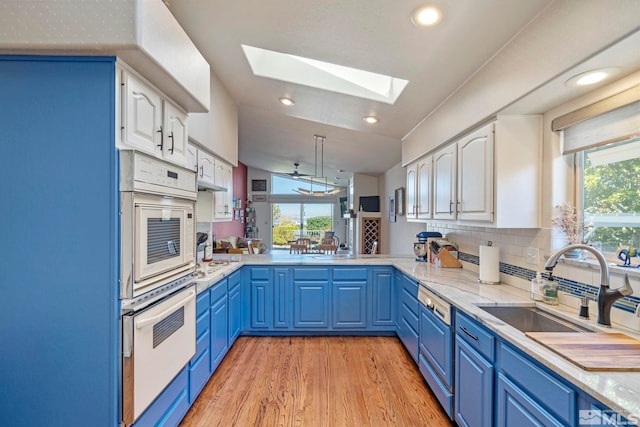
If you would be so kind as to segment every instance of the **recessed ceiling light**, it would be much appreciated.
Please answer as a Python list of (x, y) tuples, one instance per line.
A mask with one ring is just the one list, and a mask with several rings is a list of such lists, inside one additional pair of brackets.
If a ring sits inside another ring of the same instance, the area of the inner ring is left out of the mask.
[(415, 9), (412, 14), (412, 22), (417, 26), (421, 27), (434, 25), (440, 22), (442, 18), (442, 13), (435, 5), (425, 4)]
[(373, 116), (366, 116), (362, 118), (366, 123), (371, 124), (375, 124), (379, 123), (379, 119)]
[(571, 87), (578, 87), (591, 85), (597, 83), (618, 73), (621, 69), (614, 67), (608, 67), (606, 68), (596, 69), (581, 73), (572, 77), (564, 83), (565, 85)]
[(295, 102), (293, 99), (286, 97), (283, 97), (279, 98), (280, 103), (281, 103), (286, 106), (291, 106), (295, 104)]

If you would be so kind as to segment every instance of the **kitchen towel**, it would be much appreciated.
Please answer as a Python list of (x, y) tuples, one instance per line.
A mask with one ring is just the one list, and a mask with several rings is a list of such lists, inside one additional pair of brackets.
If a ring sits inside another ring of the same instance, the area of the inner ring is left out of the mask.
[(479, 282), (486, 284), (497, 284), (500, 282), (499, 269), (499, 248), (494, 246), (489, 246), (481, 245), (479, 248)]

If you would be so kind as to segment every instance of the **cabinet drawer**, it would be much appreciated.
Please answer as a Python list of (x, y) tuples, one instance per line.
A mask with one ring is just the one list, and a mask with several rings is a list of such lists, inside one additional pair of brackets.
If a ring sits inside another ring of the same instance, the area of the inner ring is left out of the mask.
[(557, 416), (570, 425), (575, 416), (576, 395), (575, 391), (553, 375), (542, 368), (535, 365), (535, 362), (520, 354), (514, 349), (503, 343), (499, 347), (500, 353), (499, 357), (501, 370), (534, 400), (542, 404)]
[(456, 334), (459, 336), (473, 348), (481, 354), (491, 362), (495, 361), (495, 338), (493, 334), (478, 323), (463, 314), (459, 312), (456, 312)]
[(419, 318), (408, 306), (403, 303), (400, 309), (400, 315), (402, 319), (404, 319), (407, 324), (412, 328), (414, 333), (418, 336), (419, 326)]
[(253, 280), (269, 280), (270, 276), (270, 268), (268, 267), (251, 267), (250, 270), (250, 279)]
[(401, 307), (405, 307), (412, 312), (413, 315), (417, 318), (419, 318), (420, 308), (420, 304), (416, 296), (408, 293), (406, 289), (402, 289), (401, 294)]
[(211, 288), (210, 295), (210, 305), (216, 304), (221, 298), (226, 297), (227, 293), (227, 282), (225, 278), (217, 283)]
[(449, 417), (452, 417), (453, 405), (453, 394), (445, 384), (441, 380), (427, 360), (425, 359), (424, 355), (420, 353), (419, 355), (418, 366), (423, 377), (442, 406)]
[(239, 285), (240, 285), (242, 277), (241, 276), (241, 270), (236, 270), (228, 276), (227, 281), (228, 279), (228, 289), (230, 290)]
[(207, 289), (207, 290), (202, 292), (197, 296), (196, 307), (196, 317), (199, 317), (203, 312), (208, 311), (210, 304), (209, 295), (209, 290)]
[(294, 280), (329, 280), (329, 268), (323, 267), (325, 268), (293, 268)]
[(192, 363), (189, 369), (189, 402), (194, 402), (196, 398), (210, 377), (209, 360), (209, 352), (207, 351)]
[(418, 286), (419, 286), (417, 281), (409, 277), (410, 276), (403, 275), (402, 278), (402, 287), (409, 295), (413, 295), (416, 299), (417, 298), (418, 292)]
[(209, 330), (210, 322), (209, 312), (209, 308), (207, 305), (207, 311), (206, 311), (197, 317), (196, 324), (196, 337), (200, 337), (203, 334)]
[(333, 280), (366, 280), (368, 276), (368, 268), (333, 268)]

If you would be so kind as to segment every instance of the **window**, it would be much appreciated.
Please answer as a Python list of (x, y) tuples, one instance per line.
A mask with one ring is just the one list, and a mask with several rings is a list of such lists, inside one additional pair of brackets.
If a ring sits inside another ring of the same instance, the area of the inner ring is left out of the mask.
[(584, 240), (591, 242), (601, 242), (604, 253), (615, 253), (620, 246), (640, 247), (640, 137), (606, 145), (582, 151), (578, 154), (583, 166), (582, 171), (583, 219), (587, 229)]

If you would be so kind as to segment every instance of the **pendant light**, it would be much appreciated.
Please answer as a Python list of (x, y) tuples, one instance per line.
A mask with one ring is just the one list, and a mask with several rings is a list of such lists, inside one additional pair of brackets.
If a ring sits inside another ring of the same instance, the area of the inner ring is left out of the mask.
[[(328, 188), (328, 178), (324, 176), (324, 143), (327, 137), (319, 135), (314, 135), (314, 176), (312, 177), (310, 182), (311, 186), (310, 191), (302, 188), (298, 188), (297, 192), (301, 194), (317, 196), (333, 195), (338, 193), (342, 190), (336, 187), (329, 191)], [(324, 191), (313, 191), (313, 182), (314, 178), (324, 179)], [(320, 142), (320, 156), (318, 156), (318, 142)], [(320, 157), (320, 168), (318, 165), (318, 157)], [(318, 175), (319, 171), (321, 175)]]

